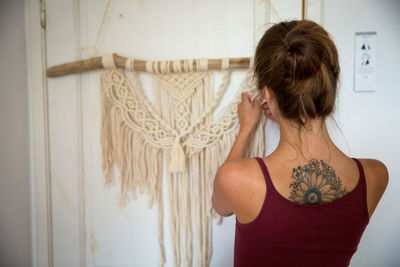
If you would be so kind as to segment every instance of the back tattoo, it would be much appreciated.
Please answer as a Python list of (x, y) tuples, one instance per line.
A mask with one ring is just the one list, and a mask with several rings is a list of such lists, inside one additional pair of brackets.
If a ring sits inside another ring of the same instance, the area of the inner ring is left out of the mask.
[(311, 159), (304, 167), (298, 166), (297, 168), (293, 168), (291, 177), (295, 181), (289, 185), (292, 190), (289, 199), (296, 203), (310, 205), (317, 205), (327, 203), (342, 197), (348, 193), (345, 187), (342, 190), (342, 184), (340, 178), (336, 176), (334, 169), (322, 160)]

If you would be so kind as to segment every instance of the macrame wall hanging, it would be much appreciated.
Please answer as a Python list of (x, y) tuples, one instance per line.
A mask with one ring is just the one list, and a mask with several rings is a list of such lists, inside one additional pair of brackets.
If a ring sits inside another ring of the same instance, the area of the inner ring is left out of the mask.
[[(212, 71), (208, 70), (208, 60), (195, 60), (147, 62), (145, 66), (147, 72), (152, 73), (154, 104), (148, 100), (136, 73), (134, 60), (126, 59), (125, 72), (115, 67), (114, 56), (102, 56), (102, 64), (106, 69), (101, 75), (101, 99), (102, 118), (101, 141), (103, 156), (102, 166), (107, 184), (113, 181), (113, 164), (117, 167), (120, 173), (121, 198), (119, 203), (124, 207), (129, 191), (136, 198), (137, 190), (148, 193), (150, 208), (156, 201), (158, 205), (158, 220), (159, 244), (161, 257), (160, 266), (164, 265), (166, 259), (164, 247), (163, 210), (162, 189), (165, 183), (168, 189), (170, 220), (170, 231), (175, 266), (193, 266), (193, 250), (196, 248), (198, 257), (196, 261), (198, 266), (209, 266), (212, 254), (212, 218), (218, 218), (218, 224), (222, 219), (211, 206), (213, 180), (218, 168), (225, 160), (239, 130), (237, 107), (242, 92), (256, 93), (256, 88), (251, 67), (248, 72), (245, 79), (230, 103), (214, 118), (214, 112), (220, 103), (228, 87), (230, 75), (229, 60), (223, 58), (221, 65), (223, 76), (221, 83), (215, 93), (211, 85)], [(264, 154), (264, 139), (265, 117), (263, 116), (252, 136), (251, 145), (246, 153), (250, 157)], [(163, 179), (163, 163), (167, 168), (167, 177)]]
[[(120, 184), (120, 205), (125, 206), (130, 194), (136, 199), (138, 192), (147, 194), (149, 198), (149, 209), (157, 202), (158, 216), (158, 237), (160, 256), (159, 266), (164, 266), (166, 262), (164, 238), (164, 216), (163, 187), (167, 186), (168, 202), (170, 219), (169, 224), (174, 266), (190, 266), (209, 267), (212, 256), (212, 220), (217, 218), (217, 224), (222, 223), (222, 217), (217, 214), (212, 206), (213, 179), (219, 166), (224, 162), (235, 140), (239, 130), (237, 107), (241, 100), (241, 92), (258, 93), (253, 75), (252, 60), (248, 58), (202, 59), (167, 61), (147, 61), (125, 58), (114, 54), (96, 58), (96, 47), (111, 0), (107, 0), (104, 13), (90, 59), (62, 64), (47, 69), (47, 77), (53, 77), (102, 68), (106, 69), (101, 74), (101, 112), (102, 116), (101, 129), (102, 167), (106, 185)], [(235, 93), (232, 101), (217, 114), (215, 112), (227, 90), (232, 69), (248, 69), (246, 77)], [(263, 156), (265, 151), (264, 129), (266, 117), (262, 116), (251, 137), (251, 144), (246, 152), (246, 157)], [(152, 74), (152, 88), (143, 88), (137, 73), (143, 71)], [(215, 90), (212, 85), (216, 70), (222, 72), (222, 80)], [(154, 101), (150, 102), (145, 93), (152, 92)], [(163, 166), (165, 166), (168, 174), (163, 178)]]
[[(212, 254), (212, 219), (216, 218), (219, 225), (223, 219), (215, 212), (211, 203), (214, 177), (218, 168), (225, 160), (235, 140), (239, 130), (237, 107), (241, 100), (241, 93), (246, 92), (254, 95), (257, 91), (250, 58), (203, 59), (167, 61), (152, 61), (134, 60), (113, 54), (59, 65), (47, 69), (47, 77), (54, 77), (101, 68), (105, 69), (101, 74), (101, 111), (102, 115), (101, 130), (102, 166), (106, 184), (112, 184), (118, 180), (120, 187), (120, 205), (125, 206), (129, 193), (135, 199), (138, 191), (146, 193), (149, 197), (149, 208), (156, 202), (158, 206), (158, 237), (160, 253), (160, 266), (164, 266), (166, 259), (164, 244), (164, 216), (163, 187), (167, 186), (170, 219), (169, 224), (175, 266), (193, 266), (194, 262), (201, 267), (210, 265)], [(235, 93), (232, 101), (217, 114), (215, 112), (227, 90), (232, 69), (248, 69), (245, 78)], [(250, 157), (265, 155), (265, 147), (264, 132), (266, 117), (262, 116), (251, 137), (251, 142), (245, 156)], [(137, 74), (141, 70), (152, 74), (152, 88), (143, 88)], [(212, 87), (212, 80), (218, 70), (222, 72), (222, 80), (215, 91)], [(154, 103), (150, 102), (144, 91), (153, 93)], [(119, 171), (118, 179), (114, 178), (114, 166)], [(163, 178), (163, 168), (166, 164), (167, 176)], [(194, 254), (198, 257), (193, 260)]]

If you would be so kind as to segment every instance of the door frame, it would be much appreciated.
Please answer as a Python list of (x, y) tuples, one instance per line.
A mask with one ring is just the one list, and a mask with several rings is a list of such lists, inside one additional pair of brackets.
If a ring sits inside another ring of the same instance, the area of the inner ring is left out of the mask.
[(45, 23), (45, 13), (41, 11), (45, 8), (45, 4), (44, 0), (25, 0), (25, 23), (28, 84), (28, 90), (30, 121), (29, 125), (30, 147), (30, 172), (31, 216), (31, 234), (32, 256), (32, 266), (53, 266), (52, 225), (50, 182), (51, 181), (49, 143), (49, 125), (48, 114), (46, 64), (46, 38)]

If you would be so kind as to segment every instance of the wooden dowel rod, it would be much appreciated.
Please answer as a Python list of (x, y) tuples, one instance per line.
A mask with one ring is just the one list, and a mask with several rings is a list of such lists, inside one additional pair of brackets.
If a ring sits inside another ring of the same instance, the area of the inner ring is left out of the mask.
[[(46, 70), (47, 77), (57, 77), (77, 73), (103, 68), (101, 57), (94, 57), (89, 59), (66, 63), (50, 67)], [(245, 69), (249, 68), (250, 58), (229, 58), (229, 69)], [(216, 70), (221, 69), (221, 63), (222, 59), (208, 59), (208, 69), (212, 70)], [(113, 54), (115, 65), (119, 68), (125, 68), (125, 63), (127, 58), (118, 55), (115, 53)], [(134, 65), (135, 71), (146, 72), (146, 61), (134, 59)], [(194, 59), (194, 69), (196, 69), (196, 62)], [(183, 64), (184, 60), (181, 60), (182, 64)]]

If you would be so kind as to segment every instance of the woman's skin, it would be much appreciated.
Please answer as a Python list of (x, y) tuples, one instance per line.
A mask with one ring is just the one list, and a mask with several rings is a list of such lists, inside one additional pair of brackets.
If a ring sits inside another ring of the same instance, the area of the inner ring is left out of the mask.
[[(323, 119), (315, 119), (309, 120), (305, 127), (299, 131), (297, 126), (292, 122), (282, 117), (273, 94), (268, 88), (264, 86), (262, 96), (267, 100), (261, 107), (257, 101), (250, 103), (251, 95), (243, 93), (241, 102), (238, 106), (238, 113), (240, 125), (239, 133), (224, 164), (218, 170), (214, 182), (214, 190), (212, 200), (214, 209), (222, 216), (236, 215), (239, 222), (248, 223), (255, 219), (260, 212), (267, 190), (262, 171), (255, 159), (244, 158), (245, 152), (249, 144), (249, 137), (254, 130), (260, 117), (264, 115), (278, 123), (280, 128), (280, 140), (276, 150), (267, 157), (263, 159), (267, 167), (274, 186), (281, 195), (291, 201), (301, 204), (311, 204), (293, 197), (300, 195), (298, 190), (290, 184), (294, 182), (292, 174), (298, 168), (303, 170), (314, 159), (322, 163), (324, 168), (332, 170), (332, 177), (341, 183), (341, 194), (328, 195), (319, 204), (324, 204), (335, 200), (352, 191), (359, 181), (359, 170), (354, 160), (345, 155), (333, 142), (330, 137)], [(382, 162), (372, 159), (359, 159), (364, 169), (367, 188), (367, 205), (369, 216), (372, 215), (388, 184), (388, 171)]]

